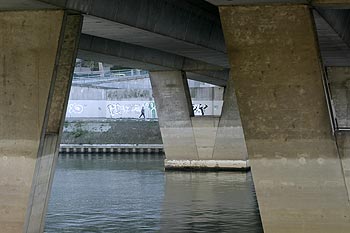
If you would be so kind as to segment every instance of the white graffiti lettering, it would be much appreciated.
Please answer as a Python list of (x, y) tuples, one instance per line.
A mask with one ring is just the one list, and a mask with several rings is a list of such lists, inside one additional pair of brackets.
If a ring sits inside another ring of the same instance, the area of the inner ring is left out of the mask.
[(114, 103), (116, 104), (108, 104), (107, 107), (112, 118), (113, 117), (120, 117), (124, 115), (136, 114), (136, 115), (140, 113), (143, 105), (137, 104), (128, 104), (122, 105), (118, 103)]
[(70, 114), (81, 114), (84, 110), (84, 109), (83, 105), (71, 103), (68, 105), (68, 109), (67, 109)]

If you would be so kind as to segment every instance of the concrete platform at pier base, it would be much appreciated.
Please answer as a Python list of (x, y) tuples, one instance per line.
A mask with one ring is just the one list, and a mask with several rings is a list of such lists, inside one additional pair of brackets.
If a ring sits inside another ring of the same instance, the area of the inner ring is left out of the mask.
[(198, 171), (249, 171), (250, 169), (249, 160), (167, 160), (167, 158), (164, 162), (165, 168), (165, 170), (188, 170), (193, 171), (191, 170)]

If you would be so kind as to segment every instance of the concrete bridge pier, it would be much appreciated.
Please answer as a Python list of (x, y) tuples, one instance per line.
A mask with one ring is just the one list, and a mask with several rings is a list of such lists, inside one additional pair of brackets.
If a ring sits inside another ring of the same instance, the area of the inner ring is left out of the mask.
[(58, 150), (58, 145), (69, 94), (71, 79), (75, 61), (77, 46), (81, 29), (82, 19), (81, 15), (76, 15), (60, 10), (43, 10), (41, 11), (6, 11), (0, 12), (0, 136), (0, 232), (13, 233), (25, 232), (30, 233), (43, 232), (45, 216)]
[[(159, 120), (160, 129), (166, 156), (165, 165), (165, 170), (176, 169), (223, 170), (245, 170), (249, 169), (249, 164), (247, 160), (247, 153), (244, 141), (243, 133), (238, 112), (235, 103), (235, 97), (233, 91), (226, 91), (223, 109), (221, 117), (208, 116), (194, 117), (190, 95), (186, 76), (184, 72), (178, 71), (154, 71), (150, 73), (151, 82)], [(229, 83), (228, 90), (233, 87)]]
[(336, 146), (335, 140), (332, 134), (322, 79), (322, 69), (312, 13), (307, 5), (249, 5), (245, 6), (223, 6), (219, 8), (231, 66), (231, 78), (234, 83), (250, 162), (263, 225), (265, 233), (295, 232), (306, 233), (338, 232), (343, 233), (350, 231), (350, 219), (349, 196), (340, 158)]

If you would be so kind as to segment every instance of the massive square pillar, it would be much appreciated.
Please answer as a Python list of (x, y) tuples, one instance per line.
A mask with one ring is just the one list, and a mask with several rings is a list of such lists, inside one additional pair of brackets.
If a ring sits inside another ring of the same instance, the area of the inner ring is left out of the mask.
[[(227, 91), (224, 100), (224, 105), (221, 117), (208, 116), (194, 117), (189, 89), (185, 73), (180, 71), (153, 71), (150, 74), (153, 93), (157, 108), (157, 113), (166, 156), (165, 169), (189, 169), (212, 170), (246, 170), (250, 168), (247, 159), (247, 153), (244, 141), (243, 133), (238, 113), (236, 106), (234, 94)], [(231, 91), (232, 85), (229, 85)]]
[(75, 61), (77, 46), (81, 29), (82, 19), (80, 15), (69, 14), (62, 10), (49, 10), (45, 11), (14, 11), (0, 12), (0, 130), (0, 232), (13, 233), (21, 232), (34, 233), (43, 232), (45, 216), (54, 170), (55, 160), (58, 153), (58, 147), (62, 125), (69, 94), (71, 79)]
[(330, 124), (322, 78), (322, 70), (312, 14), (308, 6), (302, 5), (251, 5), (247, 6), (220, 6), (220, 13), (231, 66), (231, 78), (234, 84), (258, 201), (265, 233), (312, 232), (350, 232), (350, 215), (349, 200), (342, 168)]

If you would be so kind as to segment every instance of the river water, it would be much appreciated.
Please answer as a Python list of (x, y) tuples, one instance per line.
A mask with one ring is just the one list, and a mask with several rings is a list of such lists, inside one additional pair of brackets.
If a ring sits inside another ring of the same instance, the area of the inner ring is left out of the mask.
[(74, 233), (113, 232), (220, 232), (259, 233), (263, 232), (252, 181), (251, 173), (223, 172), (163, 172), (163, 155), (60, 155), (58, 161), (46, 218), (45, 232), (50, 233), (70, 232)]

